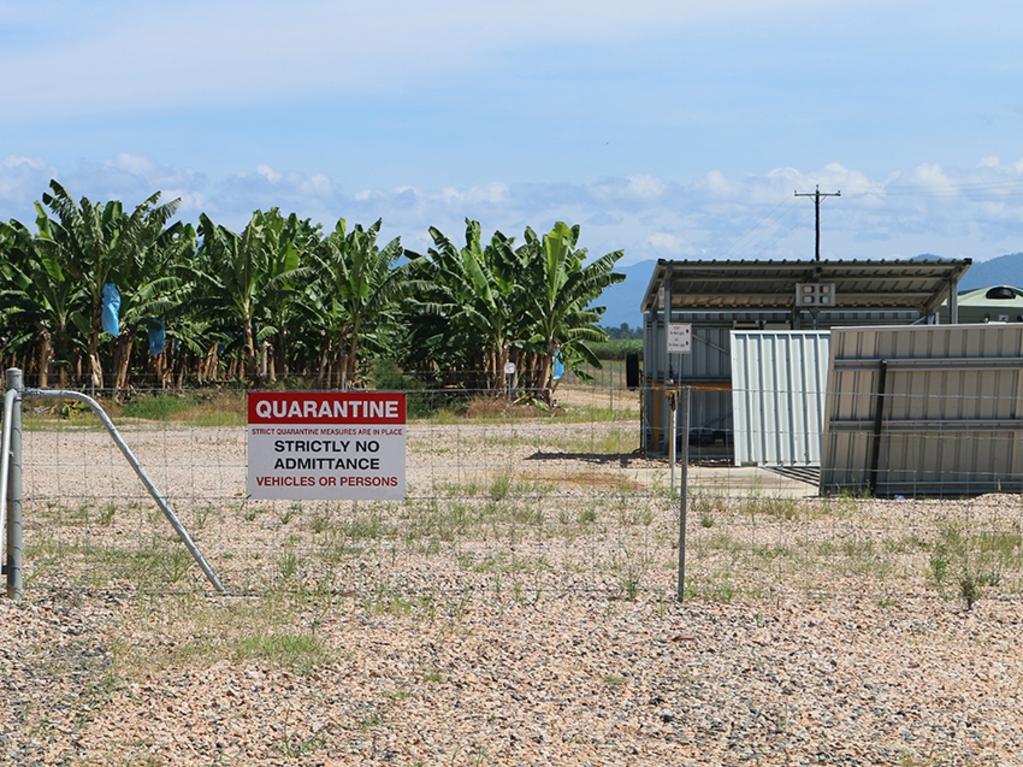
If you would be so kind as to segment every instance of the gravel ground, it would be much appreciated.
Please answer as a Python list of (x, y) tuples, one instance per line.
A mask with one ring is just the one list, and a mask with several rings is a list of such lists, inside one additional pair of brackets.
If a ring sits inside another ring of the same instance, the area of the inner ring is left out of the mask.
[[(955, 502), (792, 499), (791, 483), (753, 487), (710, 476), (692, 499), (688, 521), (689, 602), (673, 602), (678, 504), (667, 492), (664, 464), (628, 455), (636, 429), (629, 423), (413, 427), (408, 472), (414, 499), (400, 504), (301, 504), (252, 502), (244, 499), (244, 438), (240, 430), (130, 428), (128, 436), (232, 590), (233, 597), (214, 597), (99, 433), (38, 431), (28, 434), (27, 594), (23, 604), (0, 603), (0, 760), (13, 764), (686, 764), (1023, 765), (1023, 702), (1020, 698), (1023, 549), (1020, 498), (1000, 495)], [(979, 601), (965, 610), (964, 582)]]
[(281, 658), (181, 652), (188, 613), (215, 611), (247, 615), (251, 604), (162, 597), (143, 607), (88, 596), (70, 607), (64, 599), (35, 594), (22, 607), (3, 602), (2, 691), (9, 714), (2, 750), (12, 764), (624, 764), (992, 764), (1018, 764), (1023, 742), (1019, 680), (1022, 671), (1019, 606), (991, 601), (966, 614), (930, 600), (885, 608), (852, 599), (767, 605), (698, 603), (683, 607), (646, 600), (631, 602), (565, 597), (528, 605), (472, 599), (456, 613), (415, 608), (397, 615), (369, 611), (353, 600), (337, 600), (326, 609), (298, 606), (278, 628), (318, 636), (323, 648), (313, 663), (297, 664)]

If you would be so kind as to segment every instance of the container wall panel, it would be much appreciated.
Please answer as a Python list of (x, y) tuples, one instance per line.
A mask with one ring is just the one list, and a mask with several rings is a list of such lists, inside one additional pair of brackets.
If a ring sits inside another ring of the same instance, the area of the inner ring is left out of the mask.
[(731, 400), (734, 429), (734, 459), (736, 465), (792, 466), (819, 466), (820, 448), (824, 410), (829, 352), (829, 331), (731, 331)]
[[(960, 494), (1023, 489), (1023, 325), (986, 325), (844, 328), (832, 332), (821, 477), (822, 492), (873, 489), (879, 494)], [(879, 430), (877, 420), (882, 361), (886, 363)]]

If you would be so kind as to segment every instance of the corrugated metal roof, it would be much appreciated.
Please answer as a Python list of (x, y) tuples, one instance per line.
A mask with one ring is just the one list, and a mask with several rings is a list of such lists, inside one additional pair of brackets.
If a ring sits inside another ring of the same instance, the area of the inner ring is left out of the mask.
[(946, 296), (950, 285), (958, 281), (973, 262), (969, 259), (957, 260), (893, 260), (879, 261), (857, 260), (807, 261), (740, 260), (736, 261), (680, 261), (658, 260), (641, 306), (643, 311), (650, 311), (657, 306), (659, 292), (670, 278), (673, 308), (713, 309), (718, 308), (793, 308), (795, 301), (795, 284), (811, 282), (834, 283), (837, 297), (836, 307), (843, 309), (865, 308), (880, 309), (913, 308), (925, 313), (932, 313)]

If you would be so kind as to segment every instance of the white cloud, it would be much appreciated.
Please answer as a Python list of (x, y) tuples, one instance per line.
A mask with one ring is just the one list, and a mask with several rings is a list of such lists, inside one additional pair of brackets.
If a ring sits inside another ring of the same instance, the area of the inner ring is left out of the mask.
[(663, 232), (657, 232), (650, 235), (646, 238), (646, 244), (656, 250), (675, 256), (686, 254), (692, 254), (694, 251), (682, 238), (674, 234)]
[(934, 194), (955, 195), (957, 191), (957, 187), (938, 163), (926, 163), (918, 166), (913, 170), (911, 178), (917, 184)]
[(722, 197), (730, 197), (736, 194), (737, 190), (733, 183), (727, 180), (724, 174), (716, 170), (712, 170), (706, 174), (703, 184), (710, 193)]
[(283, 178), (281, 174), (275, 170), (270, 166), (266, 164), (260, 164), (256, 166), (256, 173), (264, 178), (272, 184), (278, 183)]
[(322, 198), (327, 196), (331, 193), (332, 185), (329, 177), (324, 174), (314, 174), (303, 181), (300, 188), (303, 192), (312, 196)]
[(712, 171), (690, 180), (635, 175), (583, 183), (509, 183), (496, 180), (474, 185), (431, 188), (412, 185), (348, 192), (331, 176), (259, 165), (231, 176), (213, 179), (189, 169), (165, 165), (145, 155), (119, 154), (105, 161), (57, 170), (43, 158), (11, 155), (0, 159), (0, 216), (32, 221), (32, 201), (39, 199), (50, 177), (59, 177), (73, 195), (101, 199), (116, 197), (131, 206), (158, 189), (183, 201), (181, 216), (192, 221), (204, 210), (219, 222), (240, 229), (254, 210), (276, 206), (331, 227), (338, 217), (367, 224), (382, 217), (385, 237), (401, 236), (407, 248), (428, 248), (427, 228), (432, 225), (460, 239), (466, 217), (479, 219), (488, 234), (496, 229), (520, 238), (525, 225), (542, 232), (559, 219), (582, 224), (584, 246), (596, 254), (624, 248), (626, 263), (655, 257), (809, 258), (813, 247), (813, 204), (792, 196), (794, 187), (806, 192), (819, 182), (823, 190), (842, 189), (842, 198), (829, 199), (822, 212), (822, 245), (825, 257), (873, 258), (928, 252), (979, 259), (1023, 249), (1023, 164), (979, 164), (963, 169), (924, 164), (878, 178), (836, 162), (815, 170), (780, 168), (760, 173), (734, 174)]
[(630, 196), (643, 200), (653, 200), (661, 196), (667, 188), (667, 184), (659, 178), (647, 175), (629, 176), (626, 186), (626, 193)]
[(16, 155), (9, 155), (0, 159), (0, 203), (12, 208), (30, 205), (32, 200), (44, 190), (49, 179), (55, 175), (55, 170), (40, 159)]
[[(452, 187), (446, 187), (441, 190), (438, 196), (441, 201), (448, 205), (482, 204), (491, 205), (499, 205), (508, 201), (508, 186), (498, 182), (491, 182), (486, 184), (475, 186), (462, 190)], [(418, 190), (417, 194), (422, 195)]]

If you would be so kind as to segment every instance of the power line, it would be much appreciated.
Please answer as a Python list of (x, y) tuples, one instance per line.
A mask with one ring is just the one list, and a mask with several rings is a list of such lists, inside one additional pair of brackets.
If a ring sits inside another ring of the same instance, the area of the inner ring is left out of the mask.
[(822, 198), (831, 197), (838, 197), (842, 195), (840, 189), (834, 193), (821, 193), (819, 189), (819, 185), (816, 185), (814, 193), (802, 193), (794, 192), (794, 197), (813, 197), (815, 205), (815, 260), (820, 262), (820, 206)]
[(757, 237), (762, 230), (773, 224), (780, 225), (780, 220), (786, 218), (791, 214), (791, 210), (785, 212), (780, 218), (776, 218), (776, 214), (785, 206), (791, 204), (791, 200), (784, 199), (772, 208), (753, 225), (742, 234), (734, 239), (730, 247), (720, 258), (727, 260), (734, 253), (751, 245), (757, 241)]

